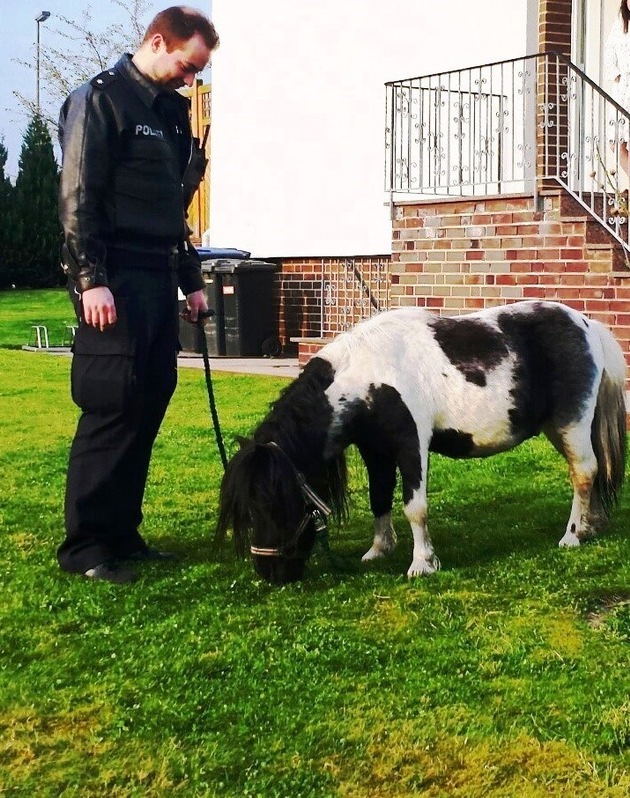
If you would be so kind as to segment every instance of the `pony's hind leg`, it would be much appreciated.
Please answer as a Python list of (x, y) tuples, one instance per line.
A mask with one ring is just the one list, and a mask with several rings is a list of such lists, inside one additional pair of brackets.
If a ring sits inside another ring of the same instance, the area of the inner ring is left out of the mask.
[(396, 534), (391, 521), (391, 513), (396, 477), (396, 464), (394, 460), (377, 452), (365, 445), (359, 445), (359, 450), (368, 470), (370, 503), (371, 509), (374, 516), (374, 537), (372, 547), (362, 556), (362, 561), (369, 561), (382, 557), (394, 549), (397, 541)]
[(590, 423), (583, 422), (560, 430), (545, 430), (546, 435), (554, 446), (567, 460), (570, 478), (574, 491), (570, 515), (564, 535), (559, 542), (560, 547), (575, 547), (595, 535), (601, 520), (597, 511), (593, 506), (593, 487), (597, 472), (597, 460), (590, 440)]

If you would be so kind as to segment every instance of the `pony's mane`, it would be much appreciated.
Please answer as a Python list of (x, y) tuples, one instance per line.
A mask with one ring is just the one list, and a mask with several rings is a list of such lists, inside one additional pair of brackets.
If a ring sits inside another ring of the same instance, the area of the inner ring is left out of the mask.
[(330, 363), (320, 358), (314, 357), (305, 367), (299, 377), (283, 389), (278, 397), (270, 406), (270, 410), (254, 433), (254, 441), (261, 443), (274, 441), (282, 447), (292, 449), (296, 444), (302, 447), (305, 432), (319, 426), (322, 432), (327, 428), (328, 418), (319, 418), (326, 415), (326, 409), (322, 401), (325, 391), (334, 381), (334, 370)]
[(334, 379), (334, 370), (328, 361), (314, 357), (307, 365), (300, 376), (284, 389), (254, 433), (253, 440), (242, 442), (241, 449), (228, 464), (221, 486), (217, 538), (222, 539), (230, 527), (233, 531), (237, 552), (247, 554), (253, 528), (259, 526), (277, 529), (279, 536), (289, 528), (292, 535), (295, 522), (304, 512), (304, 499), (295, 469), (304, 473), (309, 482), (312, 477), (318, 481), (311, 485), (330, 506), (337, 522), (347, 517), (347, 475), (344, 451), (329, 459), (324, 460), (324, 449), (331, 413), (331, 409), (324, 392)]
[(345, 454), (340, 452), (332, 458), (324, 460), (323, 455), (333, 411), (324, 393), (333, 382), (335, 373), (331, 364), (325, 359), (314, 357), (307, 364), (298, 378), (284, 388), (278, 398), (271, 406), (268, 414), (254, 433), (253, 438), (256, 443), (276, 442), (299, 470), (304, 471), (308, 479), (306, 464), (319, 464), (323, 473), (327, 489), (326, 501), (330, 504), (336, 519), (341, 520), (347, 516), (347, 476)]
[(233, 531), (237, 553), (243, 556), (248, 552), (253, 528), (262, 525), (268, 528), (275, 527), (279, 535), (290, 526), (291, 519), (297, 518), (303, 511), (303, 500), (291, 465), (284, 455), (275, 447), (258, 444), (253, 441), (247, 441), (229, 463), (222, 481), (217, 528), (217, 539), (222, 540), (230, 527)]

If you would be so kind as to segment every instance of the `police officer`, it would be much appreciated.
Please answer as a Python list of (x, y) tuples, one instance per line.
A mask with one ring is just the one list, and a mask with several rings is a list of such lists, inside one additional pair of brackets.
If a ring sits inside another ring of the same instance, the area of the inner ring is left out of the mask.
[(199, 258), (189, 241), (185, 210), (207, 164), (191, 135), (188, 102), (176, 89), (192, 85), (197, 73), (204, 69), (219, 40), (213, 25), (203, 13), (184, 6), (174, 6), (159, 13), (150, 24), (138, 50), (72, 93), (62, 107), (59, 128), (63, 155), (59, 205), (64, 234), (62, 261), (79, 324), (75, 337), (71, 376), (72, 398), (82, 411), (70, 452), (65, 501), (66, 538), (57, 551), (62, 570), (112, 582), (131, 582), (137, 575), (124, 561), (160, 560), (173, 555), (149, 548), (137, 530), (142, 520), (142, 504), (152, 447), (176, 384), (178, 337), (177, 286), (184, 292), (191, 322), (207, 309)]

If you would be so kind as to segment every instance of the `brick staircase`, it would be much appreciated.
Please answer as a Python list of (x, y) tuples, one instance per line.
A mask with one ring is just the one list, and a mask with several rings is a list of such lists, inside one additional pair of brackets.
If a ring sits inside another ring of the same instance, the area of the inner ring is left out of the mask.
[[(630, 278), (630, 253), (626, 253), (622, 245), (607, 231), (606, 227), (593, 217), (574, 199), (569, 195), (563, 192), (560, 196), (560, 212), (561, 222), (565, 224), (575, 224), (584, 226), (584, 239), (586, 251), (591, 253), (594, 260), (610, 258), (610, 272), (623, 277), (627, 271)], [(628, 225), (628, 214), (623, 212), (611, 217), (618, 220), (622, 229)], [(600, 194), (595, 204), (595, 211), (601, 214), (604, 198)], [(613, 222), (610, 228), (615, 228)]]
[[(540, 198), (536, 207), (532, 195), (399, 203), (396, 207), (393, 228), (390, 298), (390, 307), (420, 306), (445, 315), (456, 314), (523, 299), (547, 299), (562, 302), (602, 322), (612, 329), (623, 349), (630, 368), (630, 266), (624, 249), (605, 228), (568, 194), (558, 189)], [(294, 338), (301, 366), (327, 342), (325, 338)]]

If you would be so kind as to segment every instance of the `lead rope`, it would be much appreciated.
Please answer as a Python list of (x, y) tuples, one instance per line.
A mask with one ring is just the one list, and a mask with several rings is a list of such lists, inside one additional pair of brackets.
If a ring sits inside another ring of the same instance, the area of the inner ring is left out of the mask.
[(218, 448), (223, 466), (224, 470), (227, 468), (227, 458), (219, 421), (214, 394), (211, 373), (207, 343), (205, 331), (205, 320), (214, 314), (214, 311), (210, 310), (204, 312), (200, 312), (196, 324), (201, 333), (201, 348), (203, 360), (209, 407)]

